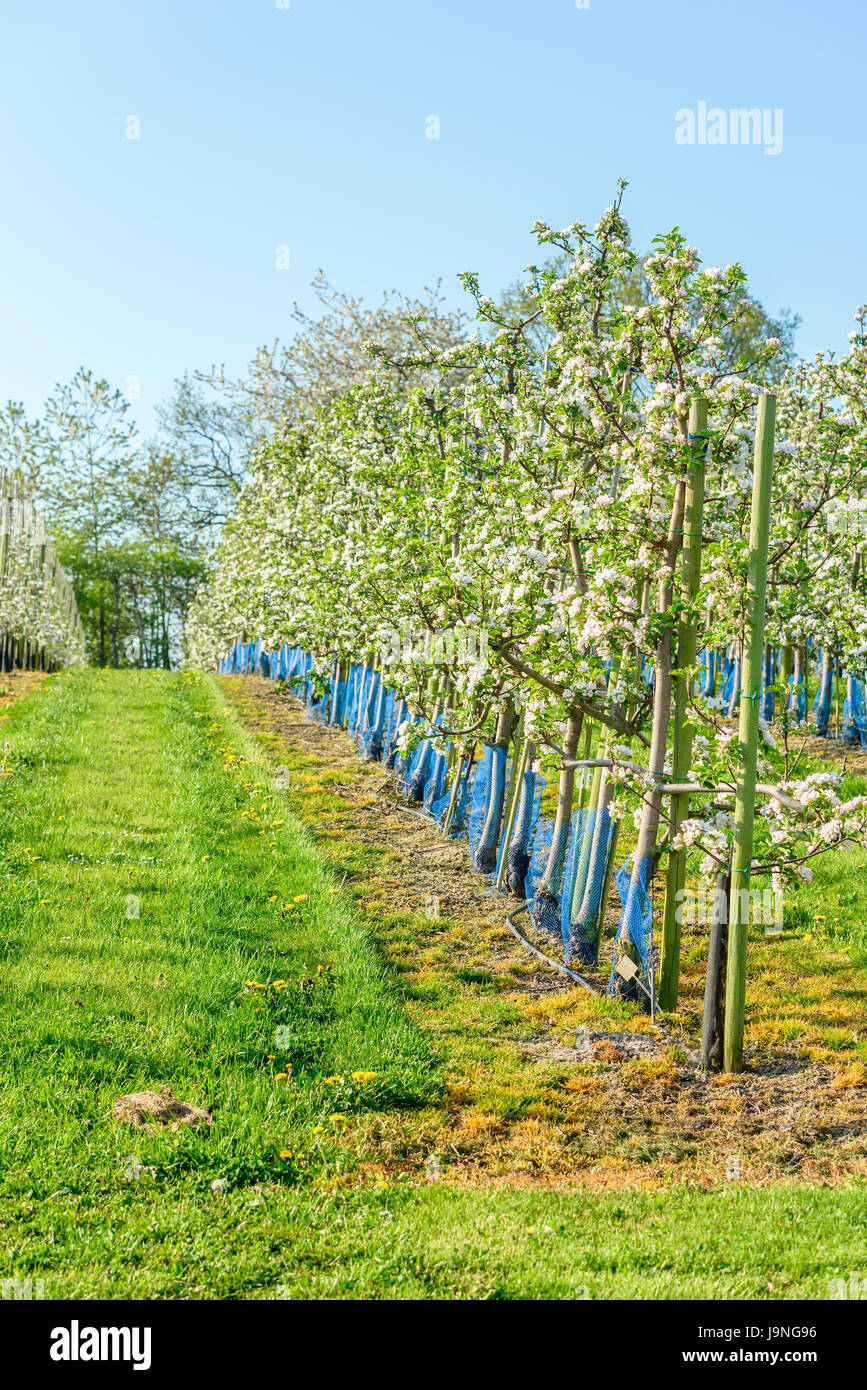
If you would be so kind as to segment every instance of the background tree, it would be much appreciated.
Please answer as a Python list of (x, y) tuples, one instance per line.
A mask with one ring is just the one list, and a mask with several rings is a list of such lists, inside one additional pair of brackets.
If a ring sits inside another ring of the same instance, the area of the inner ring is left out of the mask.
[(311, 287), (323, 311), (317, 316), (306, 315), (296, 303), (291, 314), (297, 330), (288, 344), (278, 339), (257, 349), (243, 377), (229, 378), (223, 365), (186, 375), (178, 381), (171, 399), (158, 412), (166, 449), (177, 457), (190, 516), (210, 537), (232, 512), (247, 473), (247, 461), (258, 444), (283, 437), (301, 420), (310, 420), (367, 377), (372, 366), (366, 345), (374, 342), (382, 351), (386, 372), (394, 378), (399, 392), (408, 380), (402, 364), (418, 349), (420, 333), (443, 350), (456, 344), (467, 334), (465, 313), (446, 309), (438, 284), (418, 299), (387, 291), (374, 307), (333, 288), (320, 271)]
[(102, 665), (172, 666), (181, 660), (181, 636), (188, 606), (206, 574), (205, 541), (198, 513), (191, 505), (184, 460), (153, 445), (141, 447), (125, 397), (82, 367), (68, 384), (55, 388), (40, 420), (29, 420), (22, 406), (11, 401), (0, 413), (0, 463), (29, 480), (32, 491), (45, 512), (48, 529), (74, 588), (91, 658)]
[(135, 457), (136, 431), (125, 397), (91, 372), (81, 367), (67, 385), (57, 386), (46, 404), (44, 422), (51, 448), (35, 482), (46, 513), (47, 524), (55, 537), (61, 560), (72, 578), (92, 652), (101, 665), (117, 653), (123, 626), (118, 549), (128, 534), (132, 512), (128, 481)]

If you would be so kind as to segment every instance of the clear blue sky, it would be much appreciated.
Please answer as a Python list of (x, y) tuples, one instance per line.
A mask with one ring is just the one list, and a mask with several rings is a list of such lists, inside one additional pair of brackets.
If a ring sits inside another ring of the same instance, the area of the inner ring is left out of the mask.
[[(679, 223), (708, 265), (741, 259), (765, 308), (791, 307), (801, 313), (800, 350), (844, 346), (855, 305), (867, 299), (864, 78), (867, 5), (849, 0), (733, 0), (713, 4), (680, 0), (592, 0), (586, 10), (569, 0), (294, 0), (284, 9), (272, 0), (2, 0), (0, 7), (0, 178), (4, 202), (0, 228), (0, 393), (38, 410), (52, 385), (85, 364), (121, 387), (130, 374), (141, 378), (140, 424), (150, 430), (154, 406), (184, 370), (220, 362), (239, 370), (259, 343), (290, 332), (291, 301), (310, 307), (309, 283), (319, 266), (338, 287), (372, 296), (391, 286), (413, 292), (439, 278), (457, 303), (456, 273), (473, 268), (493, 294), (512, 281), (535, 252), (529, 229), (537, 217), (562, 227), (575, 218), (595, 222), (621, 174), (630, 180), (625, 207), (639, 249), (656, 233)], [(771, 157), (760, 147), (676, 143), (675, 112), (707, 106), (783, 109), (784, 151)], [(276, 246), (290, 247), (291, 269), (275, 268)], [(429, 115), (440, 118), (440, 139), (424, 136)], [(129, 115), (140, 121), (140, 140), (125, 138)]]

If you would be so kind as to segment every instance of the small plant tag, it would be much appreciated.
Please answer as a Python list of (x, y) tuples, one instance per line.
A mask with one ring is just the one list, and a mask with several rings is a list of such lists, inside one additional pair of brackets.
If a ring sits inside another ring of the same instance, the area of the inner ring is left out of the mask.
[(638, 975), (638, 967), (630, 957), (623, 955), (616, 962), (614, 967), (615, 973), (628, 982)]

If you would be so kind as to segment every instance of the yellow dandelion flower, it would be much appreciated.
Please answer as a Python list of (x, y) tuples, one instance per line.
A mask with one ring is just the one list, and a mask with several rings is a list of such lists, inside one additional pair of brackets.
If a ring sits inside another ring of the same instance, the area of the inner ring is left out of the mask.
[(335, 1075), (324, 1078), (324, 1084), (339, 1084), (343, 1082), (343, 1077), (338, 1075)]
[(348, 1123), (348, 1117), (341, 1113), (336, 1113), (329, 1116), (329, 1120), (333, 1123), (338, 1124), (344, 1124)]
[(274, 1079), (277, 1081), (283, 1080), (288, 1078), (288, 1073), (284, 1071), (276, 1074)]
[(362, 1070), (352, 1072), (352, 1078), (356, 1081), (362, 1083), (369, 1082), (377, 1078), (378, 1073), (371, 1071)]
[(298, 903), (302, 902), (307, 900), (308, 896), (306, 893), (297, 895), (293, 898), (293, 902)]
[(280, 1158), (287, 1160), (292, 1157), (292, 1151), (286, 1149), (280, 1150)]
[(320, 1125), (313, 1127), (312, 1134), (320, 1134), (324, 1132), (324, 1127)]

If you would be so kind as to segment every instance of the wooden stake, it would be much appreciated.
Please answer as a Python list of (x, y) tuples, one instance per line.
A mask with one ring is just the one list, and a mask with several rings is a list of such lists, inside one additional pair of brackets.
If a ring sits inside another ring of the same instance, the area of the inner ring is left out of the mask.
[(752, 858), (759, 720), (772, 483), (776, 396), (765, 392), (759, 397), (755, 438), (754, 468), (747, 587), (748, 595), (741, 686), (738, 745), (739, 757), (728, 937), (724, 1049), (724, 1069), (728, 1072), (742, 1072), (748, 935), (750, 867)]
[[(686, 604), (692, 604), (697, 596), (700, 579), (707, 440), (707, 401), (697, 396), (691, 403), (689, 426), (691, 457), (685, 500), (681, 595)], [(681, 925), (679, 909), (685, 884), (686, 852), (682, 849), (669, 851), (664, 905), (661, 966), (658, 1004), (665, 1010), (676, 1010), (679, 984)], [(692, 759), (693, 727), (687, 718), (689, 672), (696, 660), (697, 635), (695, 619), (679, 623), (676, 663), (679, 673), (675, 678), (673, 736), (673, 782), (686, 780)], [(688, 815), (689, 794), (672, 798), (670, 812), (672, 838)]]

